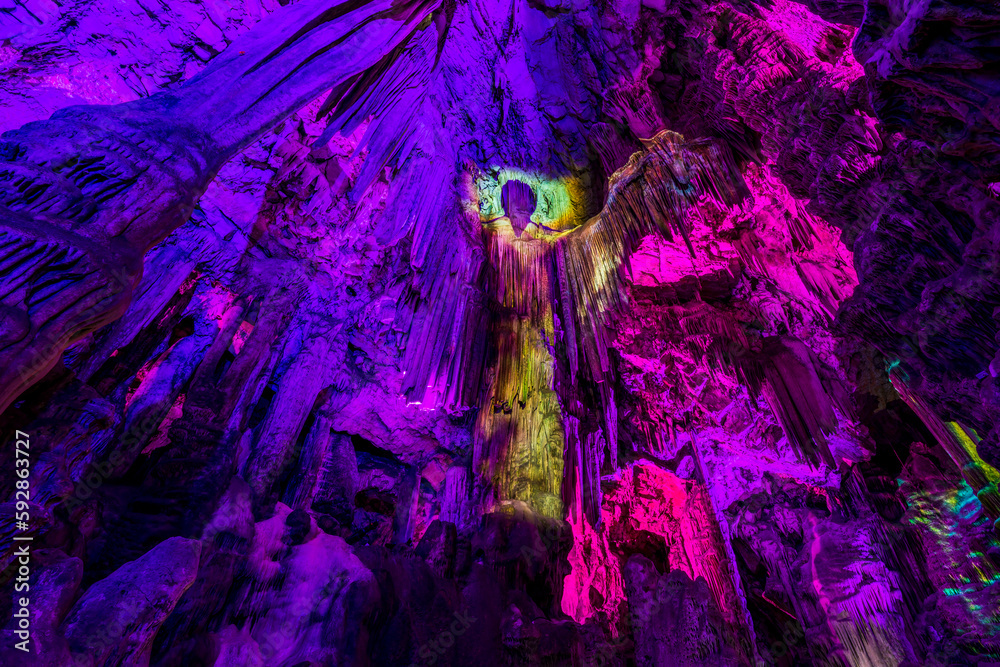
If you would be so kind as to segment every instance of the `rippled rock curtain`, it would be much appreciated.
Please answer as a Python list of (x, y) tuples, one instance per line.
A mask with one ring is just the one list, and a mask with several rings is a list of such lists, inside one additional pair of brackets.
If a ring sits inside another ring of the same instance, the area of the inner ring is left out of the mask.
[[(991, 3), (883, 0), (412, 1), (28, 2), (0, 10), (0, 402), (4, 461), (0, 600), (3, 665), (844, 665), (986, 665), (1000, 662), (999, 401), (998, 10)], [(19, 650), (17, 540), (30, 533), (31, 652)], [(17, 506), (15, 433), (30, 434), (29, 505)]]

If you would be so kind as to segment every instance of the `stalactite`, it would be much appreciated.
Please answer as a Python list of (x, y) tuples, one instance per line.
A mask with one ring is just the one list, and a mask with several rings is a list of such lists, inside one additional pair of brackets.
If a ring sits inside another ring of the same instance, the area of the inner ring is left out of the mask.
[(921, 397), (909, 389), (905, 372), (896, 364), (889, 373), (892, 383), (901, 396), (920, 417), (955, 464), (961, 471), (964, 478), (974, 491), (994, 524), (994, 528), (1000, 536), (1000, 494), (997, 486), (1000, 481), (1000, 473), (992, 466), (981, 459), (977, 451), (976, 444), (965, 427), (954, 422), (944, 423)]
[[(989, 123), (997, 12), (952, 0), (857, 12), (858, 0), (579, 3), (409, 0), (328, 1), (137, 4), (135, 0), (72, 0), (1, 11), (0, 84), (8, 126), (53, 115), (4, 134), (0, 151), (0, 420), (7, 432), (29, 432), (32, 543), (31, 626), (37, 661), (179, 665), (517, 665), (812, 664), (838, 667), (985, 664), (999, 657), (996, 435), (996, 133)], [(0, 554), (0, 587), (10, 592), (19, 563), (9, 548)], [(7, 512), (0, 533), (9, 544), (21, 528)], [(5, 640), (0, 664), (24, 662)], [(0, 482), (12, 499), (22, 476)], [(18, 603), (0, 595), (0, 615)]]

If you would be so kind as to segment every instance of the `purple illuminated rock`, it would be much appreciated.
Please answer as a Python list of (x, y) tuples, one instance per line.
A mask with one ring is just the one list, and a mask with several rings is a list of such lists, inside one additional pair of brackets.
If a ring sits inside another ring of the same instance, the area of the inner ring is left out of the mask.
[[(30, 525), (39, 547), (33, 590), (40, 664), (149, 665), (518, 665), (989, 664), (1000, 659), (1000, 636), (989, 615), (999, 599), (997, 456), (1000, 252), (995, 37), (1000, 17), (987, 3), (835, 0), (539, 2), (190, 2), (167, 5), (73, 0), (16, 4), (0, 22), (0, 358), (0, 431), (32, 433)], [(14, 474), (2, 476), (4, 544), (16, 533)], [(0, 575), (0, 612), (7, 613), (15, 585)], [(13, 443), (3, 443), (0, 468), (17, 471)]]
[(162, 623), (171, 613), (178, 600), (193, 582), (197, 573), (201, 546), (198, 541), (175, 537), (162, 542), (137, 560), (124, 565), (106, 578), (90, 586), (68, 614), (62, 626), (73, 660), (82, 665), (114, 664), (144, 666), (149, 664), (153, 640)]
[(5, 644), (0, 656), (5, 664), (44, 667), (71, 664), (70, 648), (60, 626), (73, 604), (83, 573), (83, 563), (77, 558), (71, 558), (60, 552), (48, 550), (31, 550), (29, 562), (31, 573), (27, 588), (22, 588), (17, 597), (28, 600), (26, 607), (29, 613), (26, 637), (18, 636), (14, 631), (20, 629), (20, 619), (14, 618), (5, 626), (3, 634)]
[(650, 561), (642, 556), (632, 556), (624, 568), (625, 584), (629, 602), (629, 610), (636, 647), (636, 664), (645, 667), (686, 667), (696, 665), (727, 667), (738, 664), (736, 653), (724, 644), (724, 620), (716, 607), (707, 584), (703, 580), (693, 581), (682, 572), (676, 571), (663, 575), (658, 574)]

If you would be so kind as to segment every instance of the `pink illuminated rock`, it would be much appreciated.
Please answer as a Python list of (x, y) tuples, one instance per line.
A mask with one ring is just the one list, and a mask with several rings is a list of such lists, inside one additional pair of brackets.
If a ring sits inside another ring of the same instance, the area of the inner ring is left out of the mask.
[[(998, 271), (996, 48), (1000, 15), (985, 3), (835, 0), (363, 2), (241, 0), (166, 4), (29, 0), (0, 9), (0, 395), (2, 433), (31, 433), (29, 459), (8, 442), (0, 536), (15, 544), (18, 472), (29, 461), (33, 657), (4, 645), (3, 664), (364, 666), (891, 665), (989, 665), (1000, 660), (997, 443)], [(13, 609), (16, 554), (0, 549), (0, 614)]]

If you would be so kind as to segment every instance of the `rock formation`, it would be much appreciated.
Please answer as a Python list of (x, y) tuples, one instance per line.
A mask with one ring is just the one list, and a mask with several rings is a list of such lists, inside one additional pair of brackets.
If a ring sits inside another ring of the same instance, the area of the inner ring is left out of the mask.
[(991, 2), (871, 0), (474, 0), (160, 2), (28, 0), (0, 8), (0, 414), (3, 443), (0, 584), (3, 665), (402, 666), (939, 666), (1000, 664), (1000, 10)]

